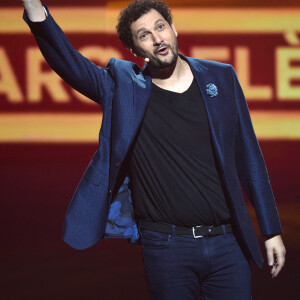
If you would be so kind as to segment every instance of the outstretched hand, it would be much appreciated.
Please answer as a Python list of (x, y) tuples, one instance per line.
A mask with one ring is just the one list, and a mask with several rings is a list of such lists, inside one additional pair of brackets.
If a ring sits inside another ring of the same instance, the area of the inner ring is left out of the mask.
[(267, 254), (268, 264), (271, 268), (271, 272), (272, 278), (276, 277), (281, 270), (284, 265), (285, 261), (285, 258), (286, 250), (282, 240), (281, 235), (277, 235), (272, 237), (265, 240), (265, 245)]

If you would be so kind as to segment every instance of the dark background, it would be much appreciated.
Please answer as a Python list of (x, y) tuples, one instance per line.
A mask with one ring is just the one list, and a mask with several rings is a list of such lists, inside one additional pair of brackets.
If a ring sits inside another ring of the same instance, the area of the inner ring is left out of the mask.
[[(39, 145), (33, 144), (15, 146), (7, 144), (0, 147), (1, 178), (1, 211), (0, 219), (1, 223), (1, 261), (0, 274), (2, 299), (149, 299), (145, 279), (140, 246), (130, 244), (125, 240), (103, 240), (91, 248), (83, 251), (73, 250), (61, 240), (62, 223), (68, 203), (89, 160), (97, 146), (93, 145)], [(287, 263), (278, 278), (271, 279), (267, 265), (262, 271), (253, 265), (253, 299), (282, 299), (295, 300), (300, 299), (297, 285), (299, 272), (299, 196), (297, 171), (299, 167), (299, 159), (300, 143), (291, 141), (269, 141), (261, 143), (278, 206), (284, 230), (283, 238), (287, 248)]]
[[(125, 240), (103, 240), (89, 249), (82, 251), (75, 250), (66, 245), (61, 239), (62, 226), (65, 212), (74, 191), (88, 163), (97, 147), (97, 143), (15, 143), (1, 142), (0, 147), (0, 234), (1, 238), (0, 257), (0, 299), (150, 299), (146, 286), (140, 246), (130, 244)], [(284, 230), (283, 238), (287, 249), (287, 258), (286, 265), (278, 278), (271, 279), (267, 265), (262, 271), (253, 265), (253, 300), (281, 300), (300, 300), (300, 293), (297, 284), (299, 280), (300, 221), (299, 212), (299, 167), (300, 139), (261, 139), (260, 144), (268, 169), (270, 178)], [(184, 6), (191, 6), (262, 7), (276, 7), (280, 6), (291, 7), (299, 6), (298, 1), (228, 1), (221, 0), (207, 1), (185, 0)], [(126, 5), (128, 1), (106, 1), (86, 0), (84, 5), (122, 7)], [(69, 1), (49, 0), (45, 2), (49, 6), (62, 6), (83, 5), (83, 0)], [(20, 6), (21, 1), (13, 2), (1, 0), (0, 6)], [(184, 1), (168, 1), (171, 7), (182, 6)], [(258, 232), (253, 210), (248, 206)], [(0, 127), (0, 132), (7, 129)], [(264, 241), (260, 239), (262, 247)]]

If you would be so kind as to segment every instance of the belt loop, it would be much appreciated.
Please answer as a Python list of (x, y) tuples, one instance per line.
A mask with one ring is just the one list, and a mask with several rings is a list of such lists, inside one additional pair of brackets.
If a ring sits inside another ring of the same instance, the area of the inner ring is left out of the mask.
[(226, 227), (223, 223), (221, 226), (222, 226), (223, 234), (226, 235), (227, 235)]

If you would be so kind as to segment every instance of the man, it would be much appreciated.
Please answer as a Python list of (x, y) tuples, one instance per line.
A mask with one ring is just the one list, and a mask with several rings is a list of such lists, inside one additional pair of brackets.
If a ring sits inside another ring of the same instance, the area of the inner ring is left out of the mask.
[(276, 277), (284, 264), (285, 249), (280, 235), (282, 231), (265, 164), (252, 125), (248, 108), (234, 69), (227, 64), (190, 58), (178, 54), (177, 33), (168, 8), (163, 2), (150, 0), (133, 2), (121, 12), (117, 29), (121, 41), (134, 55), (144, 58), (147, 64), (142, 71), (137, 65), (123, 60), (111, 59), (105, 69), (96, 66), (73, 48), (46, 8), (37, 0), (23, 0), (26, 11), (24, 18), (29, 25), (45, 58), (53, 69), (70, 85), (102, 106), (103, 119), (99, 137), (99, 147), (88, 167), (74, 195), (65, 219), (64, 240), (74, 248), (83, 249), (92, 245), (103, 237), (128, 237), (135, 243), (141, 237), (145, 269), (152, 299), (229, 299), (234, 300), (251, 299), (251, 273), (248, 260), (253, 259), (258, 266), (262, 265), (263, 260), (251, 221), (244, 203), (239, 179), (255, 208), (261, 231), (266, 240), (265, 245), (272, 276)]

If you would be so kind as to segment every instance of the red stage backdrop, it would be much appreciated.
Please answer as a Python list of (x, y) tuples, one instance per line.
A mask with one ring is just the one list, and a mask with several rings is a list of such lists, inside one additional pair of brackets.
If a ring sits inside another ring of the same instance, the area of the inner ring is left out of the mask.
[[(173, 12), (175, 25), (179, 33), (179, 49), (184, 55), (230, 63), (235, 67), (249, 105), (256, 133), (260, 139), (300, 139), (300, 53), (299, 48), (300, 8), (234, 8), (230, 7), (210, 8), (184, 8), (174, 7)], [(22, 7), (1, 7), (0, 12), (0, 117), (1, 126), (0, 143), (15, 142), (19, 143), (34, 142), (96, 142), (99, 128), (99, 108), (66, 85), (46, 64), (27, 26), (21, 19)], [(70, 6), (66, 7), (50, 6), (50, 11), (77, 50), (99, 65), (104, 66), (110, 57), (142, 62), (134, 58), (120, 43), (115, 32), (116, 20), (120, 9), (107, 6), (83, 7)], [(79, 130), (73, 131), (75, 123)]]
[[(131, 246), (125, 240), (106, 240), (83, 252), (76, 251), (62, 243), (61, 234), (64, 215), (71, 197), (89, 160), (96, 149), (102, 114), (101, 107), (74, 91), (52, 71), (44, 60), (28, 27), (22, 19), (23, 10), (20, 1), (1, 0), (0, 7), (0, 203), (1, 237), (0, 258), (0, 297), (4, 299), (73, 299), (150, 299), (146, 286), (140, 247)], [(299, 206), (300, 98), (300, 5), (298, 0), (245, 0), (172, 0), (167, 2), (172, 8), (175, 26), (179, 34), (179, 49), (182, 54), (199, 58), (215, 60), (232, 64), (236, 70), (247, 100), (253, 122), (266, 162), (284, 230), (283, 236), (287, 249), (287, 264), (277, 280), (271, 280), (267, 266), (262, 273), (253, 267), (253, 300), (299, 300), (300, 296), (296, 281), (299, 276), (300, 225), (299, 218)], [(118, 13), (130, 1), (76, 0), (46, 0), (47, 4), (54, 18), (64, 31), (75, 48), (98, 65), (104, 66), (111, 57), (135, 61), (142, 67), (143, 61), (134, 58), (119, 42), (115, 29)], [(249, 206), (251, 217), (255, 213)]]

